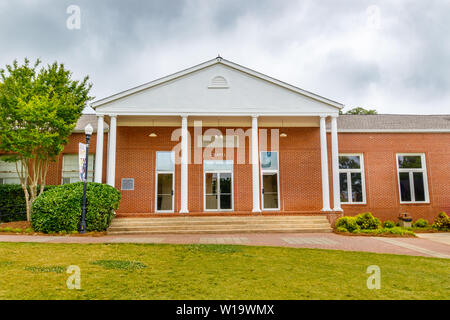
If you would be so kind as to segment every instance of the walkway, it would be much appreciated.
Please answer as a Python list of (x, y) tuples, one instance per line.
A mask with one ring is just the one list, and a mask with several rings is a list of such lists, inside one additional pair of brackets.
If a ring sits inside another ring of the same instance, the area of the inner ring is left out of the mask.
[(43, 236), (21, 235), (0, 235), (0, 242), (28, 242), (51, 243), (157, 243), (184, 244), (224, 244), (247, 245), (276, 246), (303, 248), (312, 248), (385, 253), (442, 258), (450, 258), (450, 233), (428, 234), (420, 234), (418, 238), (397, 238), (354, 236), (344, 236), (331, 233), (268, 233), (262, 234), (247, 233), (243, 234), (199, 234), (191, 235), (187, 234), (143, 235), (109, 235), (100, 237), (80, 236)]

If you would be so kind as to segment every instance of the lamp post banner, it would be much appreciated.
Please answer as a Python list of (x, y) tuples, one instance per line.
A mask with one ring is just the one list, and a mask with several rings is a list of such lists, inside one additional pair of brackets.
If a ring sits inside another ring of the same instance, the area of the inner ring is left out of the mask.
[(79, 144), (79, 167), (80, 181), (84, 182), (85, 180), (86, 174), (85, 176), (86, 165), (85, 167), (86, 161), (86, 144), (80, 143)]

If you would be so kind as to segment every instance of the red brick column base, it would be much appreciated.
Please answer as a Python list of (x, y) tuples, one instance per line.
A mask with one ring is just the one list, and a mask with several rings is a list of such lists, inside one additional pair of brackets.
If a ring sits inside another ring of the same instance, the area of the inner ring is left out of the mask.
[(327, 218), (330, 223), (331, 227), (334, 228), (337, 219), (344, 216), (344, 213), (342, 212), (329, 212), (331, 213), (326, 213)]

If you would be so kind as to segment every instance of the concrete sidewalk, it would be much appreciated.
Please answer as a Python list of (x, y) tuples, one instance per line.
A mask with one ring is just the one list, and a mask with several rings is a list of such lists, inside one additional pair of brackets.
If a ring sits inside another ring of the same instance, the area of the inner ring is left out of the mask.
[[(44, 236), (22, 235), (0, 235), (0, 242), (26, 242), (49, 243), (77, 243), (81, 244), (94, 243), (157, 243), (180, 244), (226, 244), (249, 245), (272, 246), (327, 249), (397, 254), (444, 258), (450, 258), (450, 246), (447, 241), (450, 237), (450, 233), (428, 234), (422, 234), (417, 238), (397, 238), (354, 236), (344, 236), (330, 233), (244, 233), (242, 234), (192, 234), (136, 235), (108, 235), (100, 237), (78, 236)], [(431, 240), (432, 237), (441, 239), (441, 241)]]

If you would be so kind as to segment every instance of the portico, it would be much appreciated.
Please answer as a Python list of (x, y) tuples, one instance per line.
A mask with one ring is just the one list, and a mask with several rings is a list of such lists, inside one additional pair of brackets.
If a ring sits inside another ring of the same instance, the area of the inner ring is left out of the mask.
[[(341, 211), (339, 196), (338, 147), (337, 118), (342, 105), (279, 81), (221, 58), (217, 58), (178, 73), (93, 103), (98, 119), (97, 148), (95, 166), (95, 182), (105, 182), (122, 190), (125, 212), (159, 212), (158, 208), (168, 208), (167, 212), (177, 213), (206, 212), (217, 203), (231, 203), (231, 212), (247, 211), (257, 213), (268, 211), (286, 212), (301, 211)], [(102, 177), (103, 145), (107, 145), (107, 164), (106, 177)], [(327, 120), (331, 123), (331, 157), (329, 158), (326, 127)], [(102, 140), (105, 120), (109, 126), (107, 143)], [(125, 179), (133, 180), (133, 190), (123, 189)], [(173, 152), (175, 161), (168, 167), (171, 158), (163, 156), (161, 152)], [(317, 170), (318, 181), (305, 176), (308, 170), (315, 176)], [(169, 195), (174, 205), (169, 207)], [(144, 203), (132, 206), (137, 200)], [(165, 170), (167, 175), (157, 175)], [(136, 158), (143, 162), (136, 165)]]

